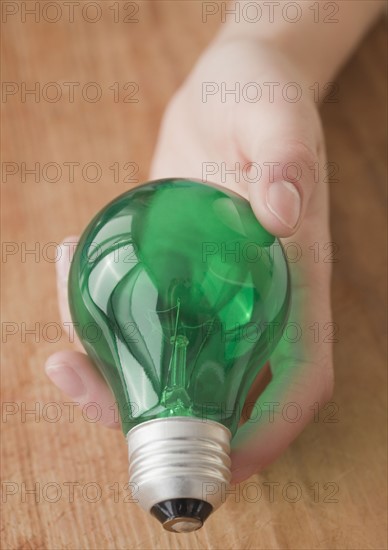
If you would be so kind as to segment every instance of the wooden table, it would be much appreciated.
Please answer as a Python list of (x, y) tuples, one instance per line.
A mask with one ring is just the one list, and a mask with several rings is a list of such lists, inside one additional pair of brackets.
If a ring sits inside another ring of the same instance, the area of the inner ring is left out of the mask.
[[(92, 5), (85, 13), (75, 10), (72, 24), (67, 11), (40, 11), (40, 23), (19, 13), (9, 15), (3, 25), (3, 80), (8, 82), (3, 107), (3, 211), (3, 345), (2, 368), (3, 428), (2, 449), (3, 509), (2, 548), (23, 549), (147, 549), (151, 548), (220, 549), (347, 549), (386, 548), (385, 423), (384, 310), (385, 288), (384, 207), (386, 83), (384, 73), (385, 24), (379, 21), (339, 78), (340, 102), (323, 105), (322, 114), (327, 138), (329, 159), (339, 165), (338, 181), (331, 184), (333, 240), (339, 245), (340, 259), (334, 268), (333, 301), (335, 320), (340, 327), (339, 342), (335, 345), (336, 387), (333, 400), (338, 407), (334, 422), (313, 422), (278, 462), (239, 488), (239, 499), (233, 495), (197, 534), (169, 535), (135, 505), (127, 502), (127, 452), (123, 437), (85, 421), (79, 410), (72, 416), (69, 401), (47, 380), (42, 367), (47, 355), (67, 346), (67, 337), (60, 331), (55, 292), (53, 245), (67, 235), (79, 233), (98, 208), (134, 184), (125, 182), (134, 161), (138, 165), (137, 182), (146, 180), (161, 117), (166, 104), (216, 30), (217, 21), (201, 22), (201, 2), (141, 2), (137, 16), (125, 3), (101, 2), (101, 20), (91, 23), (99, 14)], [(139, 103), (124, 102), (134, 90), (125, 82), (139, 83)], [(263, 491), (261, 497), (243, 488), (252, 482)], [(27, 92), (37, 82), (37, 101)], [(25, 172), (37, 163), (37, 176)], [(124, 23), (124, 18), (139, 18), (139, 23)], [(294, 504), (295, 489), (301, 494)], [(9, 3), (21, 10), (21, 3)], [(92, 100), (101, 91), (101, 100)]]

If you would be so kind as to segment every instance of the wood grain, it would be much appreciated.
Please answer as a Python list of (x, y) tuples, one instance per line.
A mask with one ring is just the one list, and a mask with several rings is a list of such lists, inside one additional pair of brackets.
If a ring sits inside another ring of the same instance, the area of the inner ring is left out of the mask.
[[(240, 488), (239, 499), (233, 495), (199, 533), (171, 536), (132, 503), (126, 502), (127, 452), (123, 436), (86, 421), (79, 410), (70, 417), (66, 398), (44, 377), (43, 364), (49, 354), (69, 345), (64, 334), (55, 342), (59, 319), (55, 294), (53, 248), (47, 243), (60, 242), (64, 236), (79, 233), (98, 208), (137, 182), (124, 183), (125, 170), (121, 170), (117, 184), (111, 166), (115, 163), (135, 162), (139, 165), (138, 182), (146, 180), (160, 120), (166, 103), (216, 31), (217, 22), (201, 23), (201, 2), (140, 2), (139, 24), (116, 22), (107, 2), (98, 3), (104, 7), (101, 20), (93, 24), (76, 15), (73, 24), (63, 18), (56, 23), (27, 21), (12, 15), (3, 26), (3, 81), (18, 83), (19, 90), (2, 102), (3, 162), (14, 163), (19, 172), (2, 180), (3, 209), (2, 342), (2, 477), (3, 483), (2, 548), (17, 549), (176, 549), (346, 549), (387, 549), (386, 532), (385, 359), (385, 210), (386, 134), (385, 23), (381, 21), (375, 26), (339, 78), (340, 102), (323, 105), (322, 113), (327, 139), (329, 159), (339, 165), (338, 181), (331, 184), (333, 240), (338, 244), (340, 261), (334, 265), (333, 302), (335, 321), (340, 326), (339, 341), (335, 346), (337, 423), (327, 422), (327, 409), (275, 464)], [(79, 82), (73, 103), (63, 98), (55, 103), (43, 98), (54, 96), (55, 88), (45, 89), (38, 102), (21, 94), (21, 82), (58, 83)], [(115, 83), (138, 82), (140, 102), (125, 103), (122, 87), (117, 104), (109, 87)], [(101, 100), (91, 104), (79, 94), (87, 82), (97, 82), (103, 91)], [(102, 170), (101, 180), (92, 183), (93, 170), (84, 178), (81, 169), (88, 163), (98, 163)], [(22, 178), (22, 162), (28, 167), (40, 162), (41, 176)], [(253, 482), (263, 490), (259, 499), (243, 487)], [(288, 483), (297, 483), (302, 497), (295, 503), (290, 502), (294, 494)], [(55, 174), (46, 163), (58, 163), (64, 172), (56, 183)], [(79, 163), (72, 183), (65, 163)], [(274, 489), (274, 499), (269, 498), (269, 483)], [(72, 499), (69, 482), (76, 482)], [(25, 493), (35, 487), (37, 495)], [(36, 255), (25, 252), (35, 248)]]

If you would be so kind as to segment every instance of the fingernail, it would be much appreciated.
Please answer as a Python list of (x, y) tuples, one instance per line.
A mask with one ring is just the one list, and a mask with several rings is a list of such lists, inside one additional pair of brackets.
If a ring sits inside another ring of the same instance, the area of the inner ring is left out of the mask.
[(46, 374), (54, 384), (66, 394), (72, 398), (80, 398), (86, 396), (87, 390), (81, 378), (73, 368), (66, 364), (50, 364), (46, 366)]
[(232, 483), (237, 484), (235, 483), (240, 483), (245, 480), (249, 478), (253, 475), (257, 473), (259, 469), (259, 465), (248, 465), (243, 467), (242, 467), (232, 471)]
[(269, 209), (282, 223), (290, 228), (296, 227), (301, 213), (301, 198), (297, 189), (293, 183), (284, 180), (271, 183), (267, 192), (267, 205)]

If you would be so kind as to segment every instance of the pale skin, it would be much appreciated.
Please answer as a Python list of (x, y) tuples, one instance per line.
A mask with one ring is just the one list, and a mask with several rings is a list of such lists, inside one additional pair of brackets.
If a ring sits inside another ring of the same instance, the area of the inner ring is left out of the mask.
[[(326, 23), (323, 16), (314, 21), (312, 6), (318, 2), (299, 2), (303, 17), (293, 25), (279, 16), (271, 23), (265, 18), (254, 24), (244, 21), (226, 20), (217, 36), (200, 58), (186, 81), (171, 100), (164, 117), (151, 169), (150, 179), (178, 176), (204, 179), (204, 170), (208, 180), (236, 191), (248, 199), (257, 218), (266, 229), (280, 238), (290, 252), (291, 260), (292, 305), (289, 323), (301, 330), (294, 343), (294, 333), (284, 338), (258, 376), (247, 398), (247, 409), (254, 407), (251, 421), (242, 421), (232, 444), (232, 482), (239, 483), (271, 464), (289, 445), (312, 419), (314, 412), (330, 400), (333, 388), (332, 338), (323, 338), (333, 329), (330, 302), (331, 265), (328, 190), (325, 149), (317, 98), (309, 88), (315, 83), (315, 90), (322, 90), (335, 76), (384, 7), (381, 1), (343, 1), (336, 16), (337, 23)], [(81, 351), (61, 351), (48, 358), (45, 368), (50, 379), (81, 406), (89, 402), (99, 402), (102, 412), (101, 423), (112, 428), (120, 428), (114, 408), (114, 399), (109, 389), (87, 356)], [(237, 83), (244, 84), (254, 82), (262, 84), (262, 96), (256, 103), (243, 98), (238, 101), (228, 96), (223, 103), (217, 89), (223, 82), (228, 90)], [(67, 276), (69, 269), (69, 254), (62, 254), (57, 267), (59, 303), (62, 319), (66, 324), (71, 321), (67, 303)], [(297, 83), (303, 93), (297, 101), (289, 101), (284, 92), (290, 82)], [(250, 163), (263, 169), (261, 174), (247, 171)], [(208, 94), (204, 96), (204, 83), (214, 83), (206, 89)], [(77, 241), (75, 236), (64, 241)]]

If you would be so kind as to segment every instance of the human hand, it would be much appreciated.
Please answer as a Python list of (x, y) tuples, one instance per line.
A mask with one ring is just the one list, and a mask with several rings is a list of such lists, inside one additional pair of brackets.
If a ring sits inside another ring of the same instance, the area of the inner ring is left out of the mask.
[[(333, 386), (333, 374), (331, 332), (335, 331), (331, 319), (330, 296), (330, 245), (328, 187), (326, 178), (324, 141), (317, 107), (307, 92), (308, 78), (278, 49), (250, 39), (217, 42), (207, 51), (170, 104), (164, 118), (151, 173), (153, 179), (177, 175), (210, 180), (238, 192), (250, 201), (252, 208), (261, 224), (270, 232), (279, 237), (291, 257), (300, 256), (295, 262), (290, 261), (292, 306), (287, 326), (298, 331), (300, 338), (293, 343), (295, 333), (283, 337), (265, 369), (261, 370), (246, 400), (248, 410), (256, 402), (254, 417), (261, 410), (261, 419), (244, 422), (232, 441), (232, 470), (234, 483), (242, 481), (271, 463), (303, 429), (313, 416), (314, 405), (323, 406), (330, 398)], [(252, 83), (260, 83), (262, 98), (254, 103), (245, 100), (249, 91), (238, 102), (211, 95), (203, 101), (202, 90), (220, 89), (223, 82), (226, 91)], [(289, 82), (296, 82), (303, 91), (302, 98), (293, 104), (283, 96)], [(270, 89), (271, 82), (274, 98), (264, 92)], [(294, 423), (293, 415), (301, 415)], [(272, 404), (273, 418), (268, 404)]]
[[(333, 382), (332, 351), (327, 327), (331, 328), (330, 293), (330, 264), (322, 260), (329, 255), (328, 193), (324, 167), (326, 162), (320, 121), (316, 106), (307, 93), (307, 76), (279, 49), (251, 39), (217, 40), (203, 55), (185, 83), (172, 100), (165, 115), (151, 171), (152, 179), (172, 176), (205, 179), (232, 189), (248, 199), (260, 223), (269, 231), (280, 238), (290, 254), (301, 253), (301, 257), (290, 265), (292, 285), (292, 304), (288, 326), (299, 331), (299, 338), (294, 343), (291, 337), (284, 336), (272, 356), (269, 364), (261, 370), (247, 398), (247, 405), (256, 403), (256, 411), (262, 410), (261, 419), (249, 420), (241, 425), (232, 443), (232, 469), (234, 482), (240, 482), (262, 469), (277, 458), (312, 418), (315, 403), (322, 405), (330, 398)], [(118, 426), (112, 406), (114, 398), (100, 375), (85, 354), (78, 352), (60, 352), (47, 359), (46, 370), (51, 380), (82, 405), (92, 401), (99, 403), (102, 413), (101, 423), (113, 427)], [(203, 100), (204, 83), (208, 83), (207, 91), (224, 82), (226, 89), (232, 89), (239, 81), (242, 87), (248, 83), (260, 83), (264, 95), (255, 103), (241, 97), (240, 101), (221, 101), (220, 95), (209, 95)], [(58, 268), (58, 287), (63, 321), (70, 322), (67, 300), (68, 259), (63, 253)], [(282, 94), (288, 82), (297, 82), (303, 89), (303, 97), (294, 103), (286, 100)], [(262, 85), (275, 82), (273, 99), (268, 93), (271, 87)], [(269, 414), (268, 403), (273, 403), (274, 415)], [(295, 412), (300, 417), (293, 422)]]

